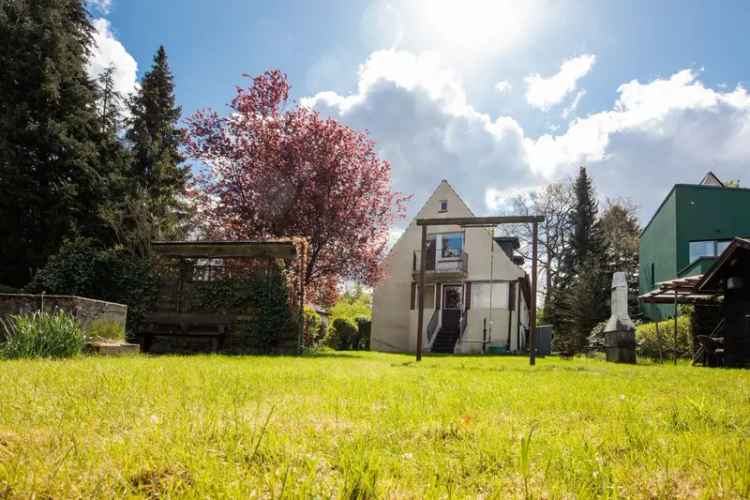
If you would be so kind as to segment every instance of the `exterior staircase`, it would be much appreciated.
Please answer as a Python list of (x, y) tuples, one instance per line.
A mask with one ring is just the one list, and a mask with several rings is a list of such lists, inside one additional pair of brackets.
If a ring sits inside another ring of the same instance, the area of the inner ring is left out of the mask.
[(431, 352), (436, 353), (453, 353), (459, 334), (459, 328), (449, 328), (441, 327), (441, 329), (439, 330), (432, 346)]

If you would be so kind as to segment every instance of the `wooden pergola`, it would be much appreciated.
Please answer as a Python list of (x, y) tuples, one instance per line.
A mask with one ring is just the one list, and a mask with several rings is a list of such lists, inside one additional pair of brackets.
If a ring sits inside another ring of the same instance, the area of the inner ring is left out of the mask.
[[(307, 259), (307, 243), (305, 239), (300, 237), (269, 240), (241, 240), (157, 241), (151, 242), (152, 248), (155, 254), (167, 258), (178, 259), (182, 266), (186, 259), (248, 259), (274, 261), (280, 259), (287, 261), (296, 261), (296, 282), (294, 286), (296, 294), (299, 324), (298, 329), (298, 348), (301, 352), (303, 340), (304, 306), (305, 296), (304, 275)], [(182, 291), (183, 283), (183, 277), (181, 272), (178, 286)], [(183, 313), (180, 306), (178, 313)]]
[[(421, 218), (416, 220), (416, 225), (421, 227), (421, 256), (426, 255), (427, 247), (427, 227), (432, 226), (456, 225), (465, 228), (493, 228), (502, 224), (532, 224), (532, 256), (531, 289), (529, 309), (529, 359), (530, 365), (535, 365), (536, 354), (535, 349), (537, 276), (538, 256), (538, 224), (544, 221), (544, 217), (539, 215), (529, 216), (464, 217), (452, 218)], [(420, 258), (418, 306), (416, 361), (421, 361), (422, 355), (424, 315), (424, 295), (420, 290), (424, 290), (426, 258)]]

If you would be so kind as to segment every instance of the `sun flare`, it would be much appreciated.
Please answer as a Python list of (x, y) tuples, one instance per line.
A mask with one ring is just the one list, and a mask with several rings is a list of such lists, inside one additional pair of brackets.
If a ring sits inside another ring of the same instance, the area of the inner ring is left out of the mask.
[(419, 15), (426, 29), (436, 38), (441, 40), (456, 48), (474, 50), (507, 48), (516, 42), (525, 31), (529, 21), (532, 3), (503, 0), (425, 0), (420, 3)]

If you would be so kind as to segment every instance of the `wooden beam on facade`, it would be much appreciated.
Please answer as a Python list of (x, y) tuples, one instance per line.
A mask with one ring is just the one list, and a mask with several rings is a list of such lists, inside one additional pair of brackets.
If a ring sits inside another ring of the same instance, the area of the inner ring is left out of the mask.
[(531, 216), (502, 216), (480, 217), (437, 218), (432, 218), (416, 219), (416, 225), (421, 226), (448, 225), (452, 225), (478, 227), (493, 227), (502, 224), (535, 223), (540, 223), (544, 221), (544, 216), (533, 215)]
[(166, 257), (189, 258), (275, 258), (292, 259), (298, 257), (294, 242), (290, 240), (283, 241), (158, 241), (152, 242), (152, 250), (158, 255)]

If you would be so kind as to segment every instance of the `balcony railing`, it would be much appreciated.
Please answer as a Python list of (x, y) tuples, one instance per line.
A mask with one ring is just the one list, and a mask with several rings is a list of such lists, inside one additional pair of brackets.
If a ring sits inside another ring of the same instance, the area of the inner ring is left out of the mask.
[[(464, 273), (468, 272), (468, 255), (466, 252), (462, 252), (460, 257), (450, 258), (435, 258), (429, 255), (425, 265), (425, 271), (429, 272)], [(418, 273), (420, 270), (420, 252), (414, 250), (413, 255), (413, 272)]]

